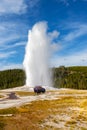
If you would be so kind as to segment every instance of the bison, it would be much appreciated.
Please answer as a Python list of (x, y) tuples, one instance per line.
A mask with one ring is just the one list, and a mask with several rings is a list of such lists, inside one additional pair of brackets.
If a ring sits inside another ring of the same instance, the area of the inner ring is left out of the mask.
[(44, 88), (40, 86), (35, 86), (34, 88), (34, 92), (38, 94), (39, 93), (45, 93), (46, 92), (45, 88)]

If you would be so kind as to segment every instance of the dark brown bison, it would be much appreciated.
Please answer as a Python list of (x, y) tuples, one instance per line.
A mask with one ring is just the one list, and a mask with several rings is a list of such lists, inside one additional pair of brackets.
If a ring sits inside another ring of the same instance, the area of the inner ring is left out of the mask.
[(46, 92), (45, 88), (44, 88), (40, 86), (35, 86), (34, 88), (34, 92), (38, 94), (39, 93), (45, 93)]

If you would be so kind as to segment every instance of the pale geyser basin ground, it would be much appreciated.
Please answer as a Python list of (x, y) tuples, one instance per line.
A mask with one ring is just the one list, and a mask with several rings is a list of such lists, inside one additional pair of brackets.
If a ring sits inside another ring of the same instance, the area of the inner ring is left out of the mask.
[[(29, 87), (23, 86), (24, 87), (19, 87), (8, 89), (0, 90), (0, 95), (4, 96), (2, 97), (4, 98), (0, 98), (0, 109), (2, 109), (12, 107), (20, 106), (27, 103), (37, 100), (46, 100), (44, 99), (50, 100), (58, 98), (55, 96), (57, 96), (56, 93), (53, 97), (50, 91), (55, 91), (56, 89), (51, 87), (47, 87), (46, 90), (48, 91), (44, 94), (38, 94), (40, 95), (34, 94), (33, 89), (33, 87)], [(17, 93), (18, 99), (6, 99), (8, 98), (8, 94), (11, 93), (12, 92), (19, 93), (17, 92), (23, 93), (24, 91), (24, 96), (18, 95)], [(29, 95), (28, 93), (29, 91)], [(31, 94), (32, 92), (32, 96)], [(26, 95), (27, 93), (27, 97)], [(58, 92), (57, 93), (58, 95)]]
[[(48, 88), (45, 94), (38, 94), (38, 95), (33, 92), (33, 88), (30, 88), (32, 89), (22, 86), (24, 87), (19, 87), (11, 89), (1, 90), (0, 93), (1, 97), (2, 95), (5, 97), (1, 98), (0, 99), (0, 115), (1, 121), (3, 118), (3, 122), (7, 125), (3, 127), (7, 130), (11, 130), (13, 127), (14, 129), (13, 130), (20, 129), (18, 130), (22, 130), (24, 126), (24, 128), (32, 129), (41, 130), (59, 130), (57, 129), (66, 130), (86, 130), (87, 128), (87, 90), (83, 90), (65, 89), (56, 89), (52, 88), (49, 90)], [(7, 98), (7, 94), (11, 92), (15, 92), (19, 99), (10, 100), (5, 98)], [(19, 112), (15, 113), (12, 110), (12, 109), (16, 108)], [(14, 122), (9, 125), (10, 121), (12, 122), (12, 119)], [(21, 125), (20, 126), (18, 121), (21, 121)], [(11, 108), (11, 113), (10, 113), (9, 109)], [(23, 121), (26, 120), (26, 122)], [(5, 109), (5, 114), (4, 112)], [(34, 113), (34, 117), (33, 115)], [(39, 113), (39, 117), (38, 115)], [(32, 119), (31, 117), (32, 115)], [(17, 118), (17, 122), (16, 120)]]
[[(61, 99), (59, 98), (66, 96), (64, 97), (68, 96), (79, 97), (87, 96), (87, 90), (80, 90), (66, 89), (62, 88), (64, 89), (59, 89), (51, 87), (43, 87), (46, 89), (46, 93), (44, 94), (35, 94), (33, 91), (33, 87), (29, 87), (24, 86), (20, 87), (12, 88), (1, 90), (0, 91), (0, 95), (4, 97), (0, 98), (0, 109), (2, 109), (12, 107), (20, 106), (24, 104), (30, 103), (30, 102), (38, 100), (50, 100)], [(6, 99), (8, 98), (8, 94), (12, 92), (15, 92), (17, 94), (18, 98), (19, 99)]]

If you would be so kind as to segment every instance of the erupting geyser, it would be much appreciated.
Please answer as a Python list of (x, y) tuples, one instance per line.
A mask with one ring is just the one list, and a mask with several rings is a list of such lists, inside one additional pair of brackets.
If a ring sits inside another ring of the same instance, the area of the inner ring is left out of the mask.
[(33, 27), (32, 30), (29, 30), (28, 38), (28, 42), (26, 46), (26, 50), (23, 64), (24, 66), (25, 71), (26, 75), (26, 86), (33, 87), (37, 85), (46, 86), (52, 86), (52, 81), (51, 76), (52, 78), (51, 73), (49, 67), (50, 54), (51, 50), (50, 44), (55, 34), (55, 32), (51, 33), (47, 33), (47, 23), (45, 22), (40, 22), (36, 23)]

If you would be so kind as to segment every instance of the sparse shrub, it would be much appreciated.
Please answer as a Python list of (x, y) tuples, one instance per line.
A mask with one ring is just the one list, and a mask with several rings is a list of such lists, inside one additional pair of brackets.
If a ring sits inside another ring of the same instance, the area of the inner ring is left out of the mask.
[(0, 114), (14, 114), (18, 112), (17, 108), (9, 108), (5, 109), (0, 109)]
[(4, 128), (6, 124), (2, 121), (0, 121), (0, 130), (4, 130)]

